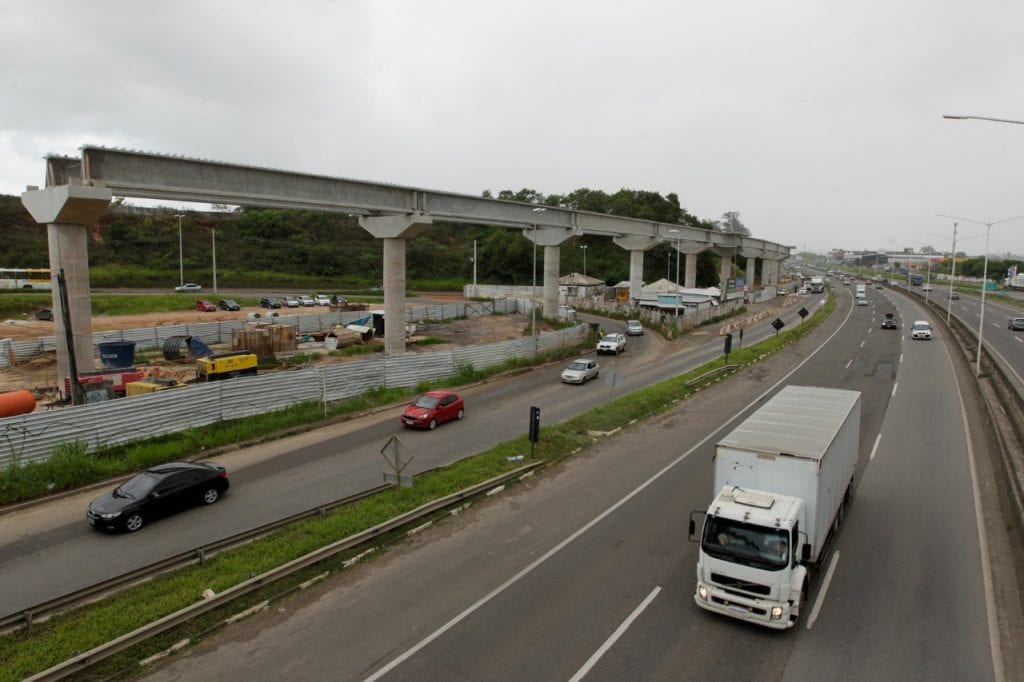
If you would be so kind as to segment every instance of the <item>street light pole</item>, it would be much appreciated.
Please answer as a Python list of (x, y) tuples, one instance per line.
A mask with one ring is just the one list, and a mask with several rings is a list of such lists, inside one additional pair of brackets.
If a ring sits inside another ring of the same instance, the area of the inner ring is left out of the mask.
[[(537, 230), (537, 222), (532, 223), (533, 237), (533, 257), (532, 290), (531, 321), (531, 334), (534, 344), (534, 356), (536, 356), (538, 346), (536, 332), (536, 292), (537, 270), (537, 244), (536, 240)], [(538, 207), (531, 210), (535, 213), (545, 212), (546, 208)]]
[(952, 296), (955, 279), (956, 253), (957, 229), (959, 223), (955, 222), (953, 224), (952, 251), (952, 260), (950, 281), (947, 304), (947, 327), (949, 326), (951, 315)]
[(586, 279), (586, 253), (587, 245), (579, 245), (583, 252), (583, 275)]
[(184, 285), (183, 276), (183, 251), (182, 228), (182, 219), (185, 214), (176, 214), (175, 216), (178, 220), (179, 242), (179, 275), (180, 279), (179, 283), (180, 287)]
[(980, 377), (980, 363), (983, 346), (983, 328), (985, 312), (985, 306), (987, 287), (987, 271), (989, 256), (989, 243), (991, 227), (995, 225), (1016, 220), (1024, 217), (1024, 216), (1019, 216), (991, 222), (984, 222), (951, 215), (939, 214), (940, 216), (962, 221), (986, 226), (986, 232), (985, 253), (983, 271), (982, 286), (981, 307), (978, 331), (978, 347), (976, 361), (976, 376)]
[(216, 253), (216, 232), (215, 228), (211, 228), (212, 248), (213, 285), (213, 289), (214, 293), (217, 293), (217, 276)]
[(981, 120), (1005, 123), (1018, 124), (1024, 124), (1024, 121), (977, 116), (963, 115), (943, 115), (943, 118), (953, 120)]

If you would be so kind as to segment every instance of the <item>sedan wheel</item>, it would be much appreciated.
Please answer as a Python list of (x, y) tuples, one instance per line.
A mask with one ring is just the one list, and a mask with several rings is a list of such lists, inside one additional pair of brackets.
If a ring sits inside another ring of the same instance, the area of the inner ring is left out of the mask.
[(437, 424), (437, 423), (436, 419), (431, 419), (429, 423), (428, 427), (430, 430), (434, 430), (436, 428)]
[(464, 409), (459, 408), (456, 419), (461, 420), (464, 418)]
[(137, 513), (133, 513), (127, 517), (125, 521), (125, 527), (128, 532), (134, 532), (140, 529), (144, 525), (144, 520), (141, 514)]
[(210, 488), (205, 490), (202, 496), (202, 502), (207, 505), (215, 503), (219, 498), (219, 491), (215, 488)]

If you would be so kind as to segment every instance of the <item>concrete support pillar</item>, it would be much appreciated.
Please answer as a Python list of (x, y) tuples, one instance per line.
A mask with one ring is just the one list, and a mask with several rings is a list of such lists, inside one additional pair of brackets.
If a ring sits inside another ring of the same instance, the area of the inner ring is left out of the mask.
[(629, 251), (630, 255), (629, 288), (629, 300), (634, 303), (640, 299), (643, 286), (643, 277), (644, 255), (645, 251), (656, 246), (661, 242), (651, 237), (613, 237), (614, 244)]
[(761, 278), (762, 286), (766, 288), (773, 286), (772, 284), (770, 275), (771, 267), (774, 261), (765, 259), (761, 261)]
[(414, 238), (433, 223), (431, 217), (417, 214), (374, 217), (363, 216), (359, 218), (360, 226), (374, 236), (383, 240), (383, 266), (385, 310), (384, 322), (385, 330), (384, 346), (386, 355), (398, 355), (405, 352), (406, 296), (406, 240)]
[(643, 285), (643, 275), (644, 253), (642, 250), (634, 250), (629, 252), (630, 256), (629, 285), (629, 298), (630, 302), (635, 302), (639, 300)]
[(696, 288), (697, 263), (698, 255), (697, 253), (687, 253), (685, 261), (684, 288)]
[(111, 191), (106, 188), (94, 187), (76, 183), (49, 187), (43, 189), (31, 188), (22, 194), (22, 203), (37, 222), (47, 225), (50, 267), (55, 285), (59, 272), (63, 269), (72, 342), (70, 348), (67, 342), (67, 330), (64, 323), (64, 310), (59, 290), (54, 285), (53, 292), (54, 329), (56, 339), (58, 386), (65, 399), (72, 397), (64, 391), (65, 379), (71, 378), (72, 352), (79, 372), (95, 369), (95, 353), (92, 341), (91, 302), (88, 267), (88, 230), (105, 212), (111, 201)]
[[(71, 377), (71, 363), (69, 351), (73, 349), (78, 374), (95, 370), (95, 353), (92, 337), (91, 314), (91, 297), (88, 264), (88, 226), (51, 223), (47, 225), (50, 267), (54, 283), (53, 294), (54, 332), (56, 337), (58, 385), (63, 394), (66, 377)], [(63, 269), (73, 347), (68, 348), (65, 329), (63, 303), (56, 284), (58, 275)]]
[(544, 246), (543, 283), (543, 317), (551, 319), (558, 319), (559, 308), (558, 295), (560, 259), (560, 246)]
[(746, 292), (750, 293), (756, 290), (756, 265), (757, 259), (749, 256), (747, 259), (745, 275), (746, 283)]
[(383, 265), (385, 324), (385, 356), (398, 355), (405, 352), (405, 325), (407, 321), (405, 311), (406, 273), (406, 240), (399, 238), (383, 238)]
[(721, 258), (720, 279), (720, 283), (719, 285), (724, 299), (726, 292), (727, 280), (731, 277), (732, 255), (722, 255)]

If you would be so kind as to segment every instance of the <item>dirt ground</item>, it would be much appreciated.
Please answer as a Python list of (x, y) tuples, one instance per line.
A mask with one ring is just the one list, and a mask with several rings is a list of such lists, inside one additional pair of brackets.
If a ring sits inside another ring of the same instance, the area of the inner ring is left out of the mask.
[[(451, 345), (485, 344), (521, 337), (529, 320), (522, 315), (499, 315), (420, 326), (414, 336), (432, 336), (441, 338)], [(227, 320), (245, 319), (250, 312), (267, 313), (259, 308), (244, 308), (237, 312), (220, 311), (209, 313), (194, 311), (181, 311), (120, 316), (103, 316), (93, 318), (93, 332)], [(40, 404), (57, 398), (56, 358), (54, 353), (46, 353), (38, 356), (26, 363), (0, 371), (0, 392), (21, 389), (32, 390)], [(54, 334), (54, 323), (33, 320), (0, 320), (0, 339), (7, 338), (19, 341), (33, 340)], [(194, 376), (194, 365), (169, 364), (159, 357), (150, 365), (141, 368), (147, 372), (184, 381)], [(410, 299), (410, 304), (423, 305), (433, 302), (463, 300), (459, 294), (433, 294), (429, 297)], [(322, 359), (316, 362), (342, 362), (346, 359), (327, 356), (321, 345), (313, 344), (300, 344), (299, 353), (323, 353)], [(445, 349), (442, 343), (420, 346), (410, 346), (410, 350), (416, 352), (430, 352)]]

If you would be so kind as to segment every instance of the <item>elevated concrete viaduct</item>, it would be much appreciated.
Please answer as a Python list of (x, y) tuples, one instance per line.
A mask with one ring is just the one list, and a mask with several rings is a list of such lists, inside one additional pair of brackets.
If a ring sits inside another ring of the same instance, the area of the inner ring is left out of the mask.
[[(560, 245), (568, 239), (586, 234), (610, 237), (630, 254), (630, 296), (638, 299), (642, 282), (643, 252), (666, 241), (686, 256), (686, 287), (695, 286), (696, 254), (709, 248), (723, 256), (723, 279), (728, 278), (727, 262), (737, 253), (762, 261), (762, 283), (772, 271), (768, 264), (787, 258), (791, 247), (752, 238), (691, 227), (543, 206), (473, 196), (175, 156), (87, 145), (80, 149), (80, 157), (48, 156), (45, 188), (30, 187), (22, 196), (23, 203), (38, 222), (48, 225), (52, 271), (63, 268), (67, 277), (72, 330), (77, 355), (84, 362), (92, 363), (92, 348), (85, 348), (91, 335), (87, 268), (87, 245), (82, 227), (94, 223), (113, 196), (261, 207), (272, 207), (340, 212), (359, 216), (359, 225), (384, 242), (385, 351), (390, 354), (404, 353), (405, 241), (416, 237), (436, 221), (503, 226), (519, 229), (538, 246), (543, 246), (543, 310), (546, 317), (557, 317)], [(67, 375), (67, 351), (58, 350), (61, 379)], [(748, 279), (753, 284), (754, 267), (748, 259)], [(61, 336), (60, 321), (55, 331)]]

